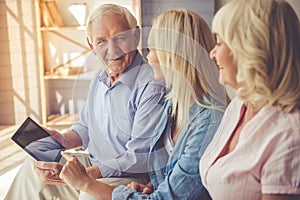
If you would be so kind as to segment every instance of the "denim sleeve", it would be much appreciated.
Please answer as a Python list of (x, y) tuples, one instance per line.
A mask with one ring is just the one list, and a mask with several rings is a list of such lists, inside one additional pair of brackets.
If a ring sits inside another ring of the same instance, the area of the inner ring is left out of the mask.
[[(152, 194), (148, 195), (143, 195), (130, 189), (125, 186), (120, 186), (116, 188), (113, 192), (113, 199), (150, 199), (154, 200), (163, 199), (178, 199), (182, 200), (187, 199), (195, 199), (205, 190), (201, 182), (199, 171), (200, 150), (202, 147), (202, 143), (209, 134), (215, 134), (213, 130), (217, 128), (217, 125), (208, 123), (196, 126), (189, 131), (184, 134), (188, 134), (188, 136), (184, 148), (184, 152), (179, 158), (173, 169), (166, 175), (165, 179)], [(215, 125), (215, 128), (210, 127)]]

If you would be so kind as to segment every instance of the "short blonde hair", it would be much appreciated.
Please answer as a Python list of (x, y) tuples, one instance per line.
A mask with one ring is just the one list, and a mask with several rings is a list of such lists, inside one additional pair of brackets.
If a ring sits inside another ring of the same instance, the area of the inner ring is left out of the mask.
[(243, 101), (251, 103), (259, 109), (266, 104), (278, 107), (280, 110), (289, 112), (295, 108), (300, 109), (300, 58), (299, 54), (300, 50), (300, 29), (299, 20), (295, 12), (289, 4), (285, 1), (265, 0), (232, 0), (218, 11), (213, 19), (212, 28), (213, 32), (218, 34), (221, 39), (226, 43), (231, 50), (232, 55), (238, 66), (237, 81), (239, 85), (237, 94)]
[(111, 14), (119, 15), (123, 17), (127, 20), (129, 28), (130, 29), (135, 29), (137, 26), (137, 21), (136, 19), (131, 13), (128, 9), (122, 6), (114, 4), (103, 4), (101, 5), (100, 5), (93, 10), (89, 16), (87, 22), (86, 33), (90, 40), (91, 38), (91, 25), (92, 23), (97, 17), (106, 15)]
[[(189, 111), (191, 100), (193, 100), (203, 107), (209, 107), (209, 101), (207, 101), (205, 105), (203, 102), (199, 102), (200, 97), (212, 97), (213, 95), (212, 88), (218, 91), (215, 93), (223, 94), (223, 101), (225, 98), (225, 90), (218, 82), (218, 74), (216, 65), (209, 57), (208, 52), (214, 47), (214, 40), (212, 32), (206, 22), (196, 13), (183, 9), (176, 9), (163, 12), (158, 16), (154, 18), (151, 31), (149, 37), (154, 37), (153, 44), (148, 44), (155, 49), (166, 82), (166, 86), (171, 89), (166, 98), (173, 100), (173, 116), (177, 115), (177, 125), (182, 128), (189, 123)], [(211, 71), (211, 78), (206, 77), (204, 71)], [(218, 87), (223, 89), (222, 91), (218, 90)]]

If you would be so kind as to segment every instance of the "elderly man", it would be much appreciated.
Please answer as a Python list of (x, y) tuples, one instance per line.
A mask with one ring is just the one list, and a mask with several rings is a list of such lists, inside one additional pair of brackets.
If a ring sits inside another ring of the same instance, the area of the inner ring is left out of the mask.
[[(105, 69), (100, 69), (90, 85), (86, 103), (80, 114), (80, 120), (74, 123), (70, 130), (63, 134), (53, 130), (48, 130), (55, 140), (62, 144), (66, 150), (81, 147), (88, 149), (89, 157), (82, 156), (81, 162), (85, 163), (88, 175), (94, 178), (112, 185), (126, 184), (134, 180), (146, 182), (147, 176), (146, 161), (153, 129), (160, 119), (163, 108), (165, 89), (161, 83), (154, 80), (152, 70), (137, 50), (140, 34), (136, 20), (127, 9), (117, 5), (105, 4), (94, 9), (89, 18), (87, 29), (88, 41), (91, 49), (105, 65)], [(78, 191), (64, 184), (59, 175), (63, 165), (55, 162), (34, 162), (27, 160), (18, 173), (5, 199), (78, 199)]]

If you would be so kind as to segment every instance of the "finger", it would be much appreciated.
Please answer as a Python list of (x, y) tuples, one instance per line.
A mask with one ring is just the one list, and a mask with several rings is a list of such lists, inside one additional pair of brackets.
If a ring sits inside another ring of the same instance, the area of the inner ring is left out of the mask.
[(47, 132), (48, 132), (49, 135), (53, 137), (52, 138), (62, 145), (63, 145), (62, 137), (61, 133), (55, 130), (51, 130), (44, 127), (41, 127)]
[(38, 161), (34, 164), (36, 169), (43, 170), (49, 170), (53, 171), (57, 173), (61, 173), (60, 172), (62, 168), (62, 165), (60, 163), (54, 162), (48, 162)]
[(132, 182), (131, 186), (132, 185), (131, 189), (132, 188), (134, 190), (139, 191), (140, 189), (140, 187), (138, 183), (136, 182)]
[(43, 170), (44, 169), (53, 169), (53, 163), (50, 162), (36, 161), (34, 165), (38, 168)]
[(76, 159), (76, 157), (70, 154), (62, 152), (61, 155), (68, 161), (70, 161)]
[(45, 128), (47, 127), (41, 126), (46, 132), (49, 132), (49, 129)]
[(48, 128), (42, 126), (43, 129), (51, 135), (53, 136), (57, 135), (57, 131), (48, 129)]
[(142, 194), (148, 194), (152, 193), (152, 189), (148, 187), (145, 187), (142, 192)]
[(43, 167), (44, 165), (44, 163), (40, 161), (36, 161), (34, 164), (34, 166), (41, 169), (45, 167)]
[(128, 183), (127, 186), (128, 187), (132, 189), (134, 189), (135, 182), (130, 182), (132, 183)]
[(55, 177), (48, 178), (48, 177), (41, 181), (44, 183), (51, 184), (65, 184), (65, 182), (58, 176), (53, 176)]

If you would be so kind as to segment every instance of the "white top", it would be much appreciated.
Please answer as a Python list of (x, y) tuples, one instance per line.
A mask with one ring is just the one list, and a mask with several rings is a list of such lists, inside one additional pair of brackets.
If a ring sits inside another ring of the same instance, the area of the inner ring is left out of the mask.
[(168, 136), (164, 138), (164, 141), (165, 149), (170, 157), (170, 155), (171, 155), (174, 148), (174, 143), (171, 137), (171, 132), (169, 132)]
[(250, 200), (261, 199), (261, 194), (300, 194), (300, 111), (289, 113), (280, 112), (276, 108), (267, 106), (261, 109), (258, 114), (251, 119), (244, 127), (240, 133), (240, 137), (237, 145), (233, 151), (217, 160), (218, 156), (226, 145), (238, 122), (241, 109), (243, 102), (236, 97), (228, 107), (213, 140), (207, 148), (200, 161), (200, 173), (203, 184), (207, 189), (211, 196), (215, 200), (236, 200)]

